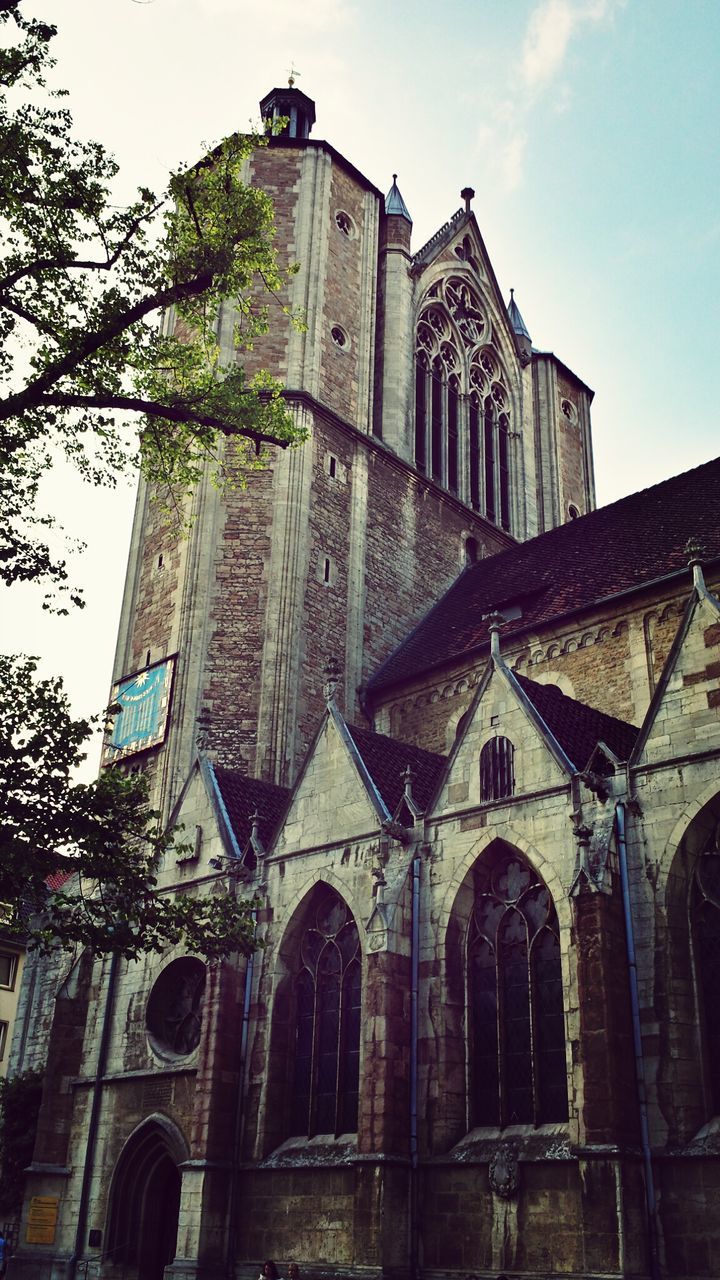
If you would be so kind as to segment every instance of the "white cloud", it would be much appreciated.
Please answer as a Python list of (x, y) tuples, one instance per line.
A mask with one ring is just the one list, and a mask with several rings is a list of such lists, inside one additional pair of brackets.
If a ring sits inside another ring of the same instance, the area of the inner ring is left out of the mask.
[(570, 41), (579, 28), (587, 24), (599, 23), (611, 17), (617, 6), (617, 0), (543, 0), (531, 13), (525, 35), (522, 60), (522, 74), (525, 85), (531, 92), (545, 87), (558, 75), (565, 59)]
[(567, 82), (558, 83), (573, 38), (584, 28), (610, 21), (626, 0), (541, 0), (531, 12), (523, 37), (518, 84), (513, 95), (496, 104), (491, 115), (491, 122), (481, 128), (478, 139), (483, 149), (493, 149), (501, 178), (507, 190), (512, 190), (521, 185), (531, 114), (538, 112), (538, 100), (552, 88), (553, 96), (549, 107), (556, 114), (568, 111), (571, 101), (571, 88)]

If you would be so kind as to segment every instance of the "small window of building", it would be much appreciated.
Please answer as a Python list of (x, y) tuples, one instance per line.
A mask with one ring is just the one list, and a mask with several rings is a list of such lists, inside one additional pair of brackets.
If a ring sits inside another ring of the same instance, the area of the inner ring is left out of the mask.
[(8, 1026), (9, 1024), (5, 1021), (0, 1021), (0, 1061), (4, 1060), (7, 1042)]
[(343, 236), (351, 240), (356, 234), (356, 230), (354, 222), (350, 215), (345, 210), (337, 210), (335, 214), (335, 222), (336, 226)]
[(339, 350), (347, 350), (349, 347), (349, 339), (345, 330), (339, 325), (333, 325), (331, 331), (331, 337), (334, 344)]
[(473, 537), (466, 537), (464, 544), (464, 555), (465, 565), (468, 566), (475, 564), (478, 559), (478, 545), (477, 540)]
[(576, 505), (571, 503), (568, 508), (568, 513), (571, 520), (577, 519), (580, 515), (580, 510)]
[(334, 479), (336, 477), (337, 469), (337, 459), (331, 455), (328, 460), (328, 473), (330, 477)]
[(489, 740), (482, 749), (480, 759), (480, 789), (482, 801), (495, 800), (514, 795), (514, 746), (506, 737), (498, 736)]
[(17, 969), (17, 955), (5, 952), (0, 952), (0, 988), (10, 990), (14, 989)]

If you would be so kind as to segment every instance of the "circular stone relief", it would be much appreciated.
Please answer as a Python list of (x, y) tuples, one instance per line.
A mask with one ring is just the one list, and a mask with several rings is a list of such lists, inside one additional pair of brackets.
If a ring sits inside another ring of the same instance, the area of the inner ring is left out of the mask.
[(148, 1002), (146, 1016), (146, 1026), (152, 1047), (162, 1055), (187, 1056), (197, 1047), (200, 1039), (206, 972), (205, 966), (198, 958), (184, 957), (173, 961), (162, 971), (152, 988)]

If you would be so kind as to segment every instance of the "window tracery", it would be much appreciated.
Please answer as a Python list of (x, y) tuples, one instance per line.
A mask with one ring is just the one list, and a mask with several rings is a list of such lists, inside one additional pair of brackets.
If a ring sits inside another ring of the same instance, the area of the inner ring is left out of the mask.
[(502, 846), (479, 863), (475, 873), (474, 904), (468, 935), (468, 995), (470, 1039), (470, 1118), (472, 1127), (563, 1122), (568, 1116), (563, 995), (558, 922), (550, 892), (531, 867), (514, 852)]
[(463, 499), (493, 522), (508, 530), (511, 522), (510, 481), (510, 399), (498, 351), (494, 345), (492, 327), (479, 293), (466, 279), (454, 275), (432, 285), (426, 295), (416, 329), (415, 423), (415, 462), (417, 469)]
[(355, 922), (345, 903), (335, 891), (326, 886), (316, 895), (307, 926), (300, 941), (298, 970), (295, 982), (295, 1046), (291, 1134), (312, 1136), (322, 1133), (347, 1133), (357, 1131), (359, 1072), (361, 979), (359, 935)]
[(693, 878), (690, 903), (691, 924), (697, 972), (708, 1089), (714, 1114), (720, 1113), (720, 1000), (717, 995), (720, 988), (720, 822), (716, 827), (697, 863)]

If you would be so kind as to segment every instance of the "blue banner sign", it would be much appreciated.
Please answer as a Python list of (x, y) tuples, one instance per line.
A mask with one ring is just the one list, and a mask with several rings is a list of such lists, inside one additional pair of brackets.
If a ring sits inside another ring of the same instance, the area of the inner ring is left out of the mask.
[(155, 747), (164, 741), (168, 720), (174, 663), (174, 658), (168, 658), (113, 685), (108, 733), (103, 749), (102, 764), (111, 764), (139, 752)]

